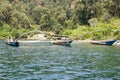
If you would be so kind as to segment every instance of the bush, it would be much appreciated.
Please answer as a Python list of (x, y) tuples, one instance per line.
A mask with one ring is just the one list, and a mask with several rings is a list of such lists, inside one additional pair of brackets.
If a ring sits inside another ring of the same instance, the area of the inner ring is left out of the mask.
[(63, 34), (66, 34), (71, 36), (75, 38), (73, 39), (89, 39), (98, 40), (109, 39), (113, 39), (117, 38), (118, 40), (118, 35), (120, 35), (120, 26), (117, 24), (120, 24), (119, 22), (120, 20), (118, 19), (111, 19), (110, 23), (103, 22), (105, 23), (101, 22), (97, 23), (96, 26), (97, 27), (83, 26), (78, 26), (78, 28), (77, 29), (73, 29), (69, 30), (71, 29), (67, 30), (69, 29), (64, 30)]

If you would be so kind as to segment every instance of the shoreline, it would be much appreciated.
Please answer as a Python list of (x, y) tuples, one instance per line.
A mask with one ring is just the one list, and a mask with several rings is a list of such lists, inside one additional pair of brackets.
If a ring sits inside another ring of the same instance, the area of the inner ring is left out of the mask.
[[(33, 43), (44, 42), (51, 43), (56, 40), (20, 40), (17, 42), (26, 43)], [(73, 43), (89, 43), (90, 44), (91, 42), (95, 42), (106, 41), (104, 40), (96, 40), (98, 41), (94, 40), (73, 40), (72, 44)], [(117, 42), (113, 43), (113, 46), (120, 46), (120, 41), (115, 41)]]
[[(25, 39), (27, 40), (23, 39), (24, 40), (20, 39), (22, 40), (18, 40), (18, 42), (23, 43), (31, 43), (44, 42), (51, 42), (56, 40), (29, 40)], [(73, 40), (72, 44), (73, 43), (89, 43), (94, 42), (107, 41), (105, 40), (91, 40), (87, 39), (85, 40)], [(119, 45), (120, 47), (120, 40), (118, 40), (113, 44), (114, 46)], [(2, 40), (0, 41), (4, 41), (6, 40)]]

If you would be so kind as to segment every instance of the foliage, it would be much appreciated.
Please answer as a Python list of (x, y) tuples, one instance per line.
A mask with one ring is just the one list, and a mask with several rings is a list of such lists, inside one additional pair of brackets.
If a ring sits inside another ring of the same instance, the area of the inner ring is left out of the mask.
[(104, 22), (105, 23), (101, 22), (97, 23), (96, 27), (82, 26), (77, 27), (79, 28), (72, 30), (74, 29), (65, 30), (63, 33), (63, 34), (72, 36), (74, 40), (75, 39), (90, 39), (95, 40), (110, 39), (119, 39), (120, 33), (120, 22), (119, 24), (120, 20), (120, 19), (111, 19), (110, 23)]
[(17, 36), (19, 36), (18, 31), (17, 29), (13, 28), (12, 29), (9, 25), (5, 24), (1, 27), (0, 32), (0, 38), (2, 39), (6, 38), (10, 35), (11, 35), (15, 38)]
[(15, 36), (22, 35), (20, 34), (28, 31), (35, 30), (50, 31), (54, 32), (58, 34), (65, 34), (73, 36), (76, 39), (87, 39), (85, 38), (94, 39), (105, 39), (113, 37), (113, 38), (120, 35), (119, 28), (120, 28), (120, 24), (119, 20), (120, 16), (120, 0), (0, 0), (0, 39), (2, 39), (8, 35), (10, 34), (15, 37)]

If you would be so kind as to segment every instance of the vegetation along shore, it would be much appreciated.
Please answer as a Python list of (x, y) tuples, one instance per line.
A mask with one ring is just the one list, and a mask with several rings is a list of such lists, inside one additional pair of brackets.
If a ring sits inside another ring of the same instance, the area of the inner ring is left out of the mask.
[(38, 32), (31, 33), (21, 36), (22, 34), (35, 30), (50, 32), (52, 32), (55, 34), (65, 35), (72, 36), (70, 37), (74, 40), (84, 40), (88, 39), (93, 40), (98, 40), (115, 39), (119, 40), (120, 38), (120, 0), (0, 0), (0, 39), (6, 39), (8, 35), (12, 35), (15, 39), (17, 37), (24, 38), (28, 38), (29, 35), (30, 37), (34, 35), (39, 34)]

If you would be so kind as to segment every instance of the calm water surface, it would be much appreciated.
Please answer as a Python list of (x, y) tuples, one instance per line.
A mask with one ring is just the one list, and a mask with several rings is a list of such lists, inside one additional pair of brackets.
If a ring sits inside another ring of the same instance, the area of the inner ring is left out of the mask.
[(70, 47), (54, 45), (44, 42), (33, 43), (29, 43), (21, 44), (21, 46), (17, 47), (12, 47), (8, 46), (2, 41), (0, 41), (0, 80), (120, 80), (120, 46), (106, 46), (94, 45), (82, 43), (73, 42)]

